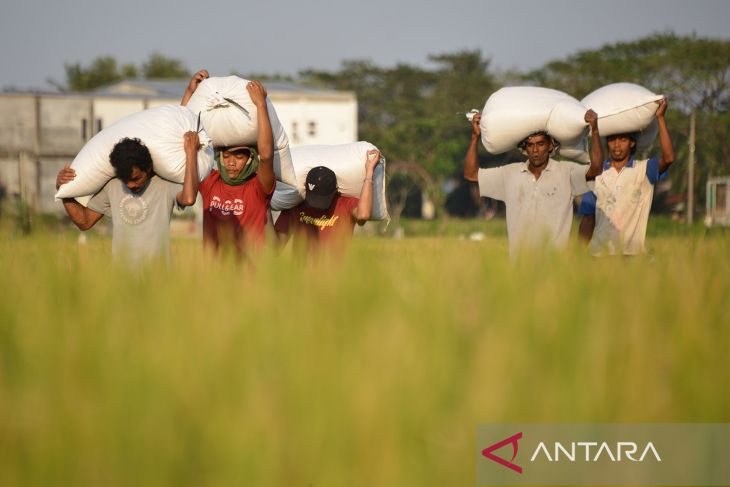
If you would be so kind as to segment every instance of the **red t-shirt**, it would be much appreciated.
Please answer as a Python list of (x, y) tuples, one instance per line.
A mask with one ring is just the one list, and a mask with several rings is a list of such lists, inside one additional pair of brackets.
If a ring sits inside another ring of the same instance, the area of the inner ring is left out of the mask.
[(214, 170), (199, 186), (199, 190), (203, 198), (203, 233), (205, 245), (212, 244), (216, 249), (226, 242), (233, 242), (240, 253), (244, 250), (244, 246), (249, 244), (260, 245), (264, 242), (267, 213), (274, 187), (267, 193), (264, 189), (257, 175), (240, 185), (232, 186), (225, 184), (218, 171)]
[(275, 224), (276, 233), (294, 234), (296, 239), (300, 233), (306, 238), (307, 244), (313, 244), (329, 242), (336, 240), (340, 242), (348, 242), (351, 238), (356, 221), (351, 212), (358, 206), (359, 198), (348, 197), (337, 195), (329, 209), (325, 210), (318, 210), (310, 207), (303, 203), (288, 210), (282, 211)]

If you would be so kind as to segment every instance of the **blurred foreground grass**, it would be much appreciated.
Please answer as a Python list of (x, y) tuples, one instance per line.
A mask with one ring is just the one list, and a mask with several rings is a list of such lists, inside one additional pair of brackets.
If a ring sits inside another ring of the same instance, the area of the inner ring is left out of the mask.
[(455, 238), (355, 239), (345, 260), (300, 264), (289, 255), (262, 254), (255, 272), (234, 263), (207, 259), (197, 241), (175, 241), (171, 268), (158, 267), (137, 275), (110, 264), (110, 241), (99, 237), (79, 246), (73, 233), (0, 239), (0, 485), (376, 485), (380, 486), (475, 485), (475, 427), (481, 422), (730, 422), (730, 236), (668, 236), (652, 238), (653, 258), (591, 260), (580, 250), (509, 261), (504, 238), (488, 236), (479, 243)]

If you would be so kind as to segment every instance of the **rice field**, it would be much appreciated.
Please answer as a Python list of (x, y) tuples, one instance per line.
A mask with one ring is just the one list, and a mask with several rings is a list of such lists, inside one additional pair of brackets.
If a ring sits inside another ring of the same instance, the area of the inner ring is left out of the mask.
[(524, 422), (730, 422), (730, 233), (653, 233), (651, 258), (593, 260), (578, 246), (565, 252), (546, 252), (511, 262), (499, 224), (486, 227), (481, 242), (460, 237), (458, 232), (398, 239), (359, 236), (343, 259), (300, 262), (288, 251), (265, 250), (253, 267), (204, 255), (199, 241), (174, 240), (172, 264), (134, 272), (111, 264), (109, 239), (93, 236), (81, 246), (75, 232), (0, 235), (0, 485), (192, 485), (413, 486), (475, 485), (475, 434), (478, 423)]

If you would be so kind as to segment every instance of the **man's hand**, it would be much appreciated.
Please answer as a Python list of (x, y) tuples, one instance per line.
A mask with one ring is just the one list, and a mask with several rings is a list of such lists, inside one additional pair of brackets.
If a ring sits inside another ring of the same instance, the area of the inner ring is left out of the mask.
[(465, 157), (464, 176), (465, 180), (476, 182), (478, 177), (479, 164), (478, 159), (478, 147), (481, 134), (480, 124), (481, 118), (481, 113), (475, 113), (471, 121), (472, 127), (472, 132), (470, 144)]
[(191, 79), (187, 88), (185, 92), (189, 92), (192, 95), (196, 90), (200, 83), (205, 79), (209, 78), (209, 74), (207, 70), (201, 69), (195, 73)]
[(192, 206), (195, 202), (197, 197), (199, 182), (197, 168), (197, 153), (201, 146), (198, 133), (193, 131), (188, 131), (183, 135), (184, 148), (186, 156), (186, 162), (185, 173), (182, 190), (176, 194), (176, 200), (180, 207)]
[(591, 129), (592, 133), (598, 130), (598, 116), (596, 112), (591, 109), (589, 109), (586, 113), (584, 119), (589, 125)]
[(200, 141), (198, 133), (193, 131), (189, 131), (184, 134), (184, 148), (186, 155), (190, 155), (195, 157), (198, 151), (201, 147)]
[(372, 181), (374, 169), (380, 161), (380, 150), (368, 150), (366, 156), (365, 168), (366, 172), (357, 207), (352, 210), (352, 215), (358, 225), (362, 225), (370, 218), (372, 209), (373, 187)]
[(598, 127), (598, 116), (596, 112), (590, 109), (585, 113), (584, 120), (590, 125), (591, 132), (590, 165), (585, 176), (587, 181), (592, 181), (599, 175), (602, 173), (603, 154), (603, 150)]
[(207, 70), (201, 69), (193, 75), (186, 89), (181, 101), (181, 105), (186, 106), (193, 94), (196, 90), (200, 83), (205, 79), (209, 78), (209, 74)]
[(255, 106), (259, 107), (266, 104), (267, 91), (261, 82), (255, 80), (250, 82), (245, 86)]
[(477, 138), (481, 137), (481, 129), (480, 127), (481, 113), (479, 113), (474, 115), (471, 122), (472, 126), (472, 137)]
[(379, 150), (368, 150), (367, 154), (366, 165), (365, 163), (366, 170), (372, 171), (377, 165), (380, 161), (381, 155)]
[(665, 113), (668, 107), (668, 102), (666, 98), (662, 98), (658, 103), (659, 103), (656, 113), (656, 117), (659, 130), (659, 138), (662, 151), (662, 155), (659, 161), (659, 174), (665, 173), (668, 168), (675, 160), (675, 155), (670, 135), (666, 124)]
[[(73, 198), (63, 198), (62, 201), (64, 208), (72, 221), (80, 230), (85, 231), (92, 227), (100, 220), (103, 215), (89, 208), (84, 207)], [(56, 180), (56, 189), (58, 190), (61, 185), (69, 182), (75, 179), (75, 171), (67, 165), (59, 171)]]
[(60, 170), (57, 176), (56, 181), (56, 189), (57, 191), (60, 187), (62, 185), (72, 181), (75, 177), (75, 170), (67, 165)]

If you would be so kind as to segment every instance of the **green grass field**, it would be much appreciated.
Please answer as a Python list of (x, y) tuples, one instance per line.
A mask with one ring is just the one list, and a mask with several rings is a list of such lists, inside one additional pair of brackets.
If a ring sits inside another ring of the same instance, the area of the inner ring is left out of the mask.
[(174, 241), (172, 266), (131, 273), (110, 263), (110, 241), (91, 237), (86, 245), (78, 245), (75, 232), (22, 235), (4, 231), (0, 246), (0, 485), (191, 485), (414, 486), (475, 485), (475, 430), (478, 423), (513, 422), (730, 422), (730, 234), (655, 228), (650, 235), (653, 258), (595, 260), (579, 248), (510, 261), (499, 224), (487, 224), (486, 239), (476, 242), (458, 236), (474, 230), (465, 222), (452, 232), (402, 239), (356, 237), (345, 260), (304, 263), (270, 251), (260, 257), (255, 271), (231, 262), (208, 259), (196, 241)]

